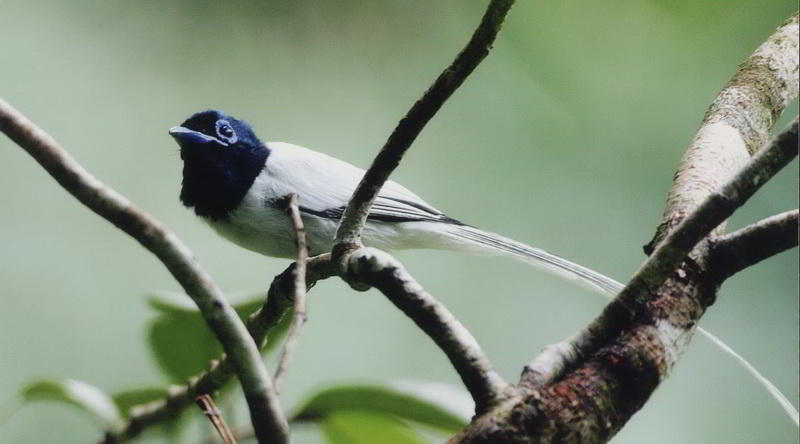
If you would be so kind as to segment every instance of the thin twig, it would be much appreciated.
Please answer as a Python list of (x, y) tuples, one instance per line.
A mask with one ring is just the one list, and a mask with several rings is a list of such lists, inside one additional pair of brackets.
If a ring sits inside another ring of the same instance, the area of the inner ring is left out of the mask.
[(134, 205), (125, 197), (101, 182), (87, 171), (73, 158), (49, 135), (5, 101), (0, 98), (0, 130), (32, 156), (59, 184), (90, 209), (134, 238), (159, 259), (194, 301), (211, 329), (232, 361), (249, 405), (251, 417), (261, 442), (285, 443), (288, 438), (288, 425), (257, 347), (243, 323), (210, 276), (196, 261), (188, 247), (179, 240), (176, 235), (151, 216)]
[(492, 0), (470, 40), (453, 61), (439, 76), (422, 97), (414, 104), (389, 137), (358, 185), (343, 214), (335, 239), (334, 256), (341, 249), (355, 248), (360, 245), (361, 232), (366, 221), (369, 210), (375, 198), (390, 175), (399, 164), (400, 160), (427, 123), (483, 59), (487, 56), (509, 10), (515, 0)]
[(296, 237), (297, 258), (294, 273), (293, 318), (287, 334), (274, 376), (274, 383), (276, 392), (280, 392), (287, 369), (302, 328), (306, 320), (306, 264), (308, 252), (304, 225), (300, 213), (297, 201), (297, 195), (293, 193), (288, 196), (286, 210), (292, 222)]
[(798, 210), (796, 209), (775, 215), (718, 238), (713, 241), (710, 263), (711, 273), (721, 281), (763, 260), (794, 247), (798, 247)]
[[(243, 442), (256, 438), (252, 427), (248, 426), (246, 427), (234, 427), (232, 431), (234, 439), (238, 442), (239, 441)], [(218, 444), (216, 439), (213, 436), (199, 442), (198, 444)]]
[[(414, 104), (389, 137), (356, 188), (343, 214), (335, 239), (332, 254), (343, 278), (356, 289), (367, 289), (369, 284), (376, 286), (424, 330), (448, 356), (475, 400), (479, 411), (487, 408), (505, 395), (510, 386), (495, 372), (472, 336), (447, 310), (444, 306), (427, 294), (391, 256), (376, 250), (361, 248), (361, 234), (373, 201), (408, 149), (427, 123), (484, 58), (488, 55), (492, 45), (514, 0), (492, 0), (468, 43), (419, 100)], [(355, 279), (347, 274), (360, 268), (354, 264), (373, 261), (367, 257), (385, 259), (380, 270), (365, 275), (363, 279)], [(379, 273), (387, 280), (374, 279)]]
[[(225, 354), (211, 362), (208, 370), (190, 378), (185, 384), (170, 387), (169, 393), (166, 398), (135, 406), (132, 410), (127, 421), (121, 428), (107, 432), (106, 444), (118, 442), (135, 437), (145, 429), (175, 418), (190, 405), (197, 396), (219, 390), (232, 378), (233, 372), (230, 362)], [(249, 317), (246, 322), (248, 329), (256, 342), (263, 348), (269, 331), (276, 325), (292, 305), (292, 296), (294, 292), (294, 269), (297, 265), (293, 264), (275, 278), (270, 286), (264, 306)], [(327, 279), (335, 274), (329, 253), (311, 258), (307, 262), (306, 287), (310, 288), (319, 280)]]
[(206, 393), (196, 398), (196, 403), (209, 420), (212, 425), (219, 435), (224, 444), (236, 444), (236, 440), (232, 432), (225, 422), (220, 411), (214, 402), (212, 397)]
[(422, 288), (397, 260), (385, 252), (372, 248), (359, 248), (347, 256), (346, 273), (345, 278), (350, 282), (361, 283), (355, 287), (363, 288), (363, 284), (377, 288), (394, 304), (416, 323), (444, 352), (457, 372), (476, 403), (476, 412), (481, 413), (506, 398), (511, 390), (511, 386), (497, 373), (473, 336), (444, 306)]

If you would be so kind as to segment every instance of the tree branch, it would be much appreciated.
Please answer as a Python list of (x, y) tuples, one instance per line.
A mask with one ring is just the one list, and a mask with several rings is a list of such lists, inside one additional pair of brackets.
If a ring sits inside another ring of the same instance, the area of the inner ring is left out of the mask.
[(232, 432), (225, 422), (220, 411), (209, 394), (204, 394), (196, 398), (196, 403), (209, 420), (213, 427), (218, 433), (224, 444), (236, 444), (236, 440)]
[[(698, 321), (708, 306), (715, 300), (717, 287), (708, 277), (707, 266), (710, 248), (704, 237), (721, 224), (731, 212), (797, 152), (774, 145), (762, 151), (749, 163), (749, 154), (764, 145), (768, 130), (798, 90), (798, 19), (796, 13), (747, 59), (710, 107), (702, 125), (682, 162), (669, 195), (664, 219), (651, 246), (656, 250), (623, 291), (592, 324), (577, 335), (566, 354), (575, 357), (558, 371), (538, 375), (529, 370), (525, 371), (518, 390), (518, 397), (510, 399), (473, 421), (468, 428), (452, 439), (451, 443), (605, 442), (615, 435), (634, 413), (639, 410), (688, 346)], [(732, 171), (738, 171), (738, 180), (730, 180)], [(550, 354), (560, 354), (557, 347)]]
[(293, 317), (274, 376), (274, 383), (276, 392), (280, 392), (287, 368), (303, 325), (306, 321), (306, 265), (308, 253), (305, 230), (298, 206), (296, 194), (289, 194), (286, 208), (293, 225), (296, 237), (297, 258), (295, 264), (294, 270)]
[[(195, 398), (202, 394), (212, 393), (222, 388), (233, 376), (233, 370), (229, 359), (224, 353), (220, 358), (211, 362), (208, 370), (189, 379), (186, 384), (171, 386), (166, 398), (133, 407), (127, 422), (117, 429), (107, 432), (104, 444), (110, 444), (123, 441), (135, 437), (147, 428), (154, 426), (175, 418), (185, 409), (190, 406)], [(292, 306), (295, 283), (295, 276), (294, 270), (297, 264), (293, 264), (275, 278), (270, 286), (264, 306), (248, 317), (246, 324), (251, 335), (260, 348), (264, 347), (268, 333), (280, 320)], [(335, 274), (329, 253), (307, 259), (306, 287), (310, 289), (317, 281), (329, 278)]]
[(360, 181), (343, 214), (334, 243), (334, 260), (338, 262), (338, 250), (343, 249), (360, 247), (361, 232), (366, 221), (369, 210), (375, 198), (390, 175), (399, 164), (401, 158), (427, 123), (451, 95), (464, 81), (488, 54), (508, 12), (515, 0), (492, 0), (489, 5), (479, 25), (466, 45), (451, 64), (439, 76), (422, 97), (416, 102), (397, 126)]
[(232, 361), (249, 405), (251, 417), (260, 442), (286, 443), (288, 435), (288, 425), (257, 347), (250, 337), (245, 326), (209, 275), (195, 260), (190, 250), (170, 231), (151, 216), (135, 206), (126, 198), (98, 180), (87, 171), (60, 146), (54, 139), (6, 102), (0, 98), (0, 130), (32, 156), (59, 184), (90, 209), (131, 236), (157, 257), (166, 267), (197, 305), (211, 329)]
[(715, 276), (721, 282), (740, 271), (779, 253), (798, 246), (798, 210), (796, 209), (767, 218), (743, 228), (715, 239), (711, 246), (710, 273)]
[(620, 293), (593, 322), (565, 344), (548, 349), (527, 366), (521, 381), (522, 385), (535, 386), (549, 382), (579, 359), (592, 353), (614, 336), (646, 307), (652, 293), (657, 290), (697, 244), (741, 206), (765, 183), (798, 155), (797, 143), (786, 143), (785, 133), (796, 134), (798, 123), (796, 118), (786, 130), (766, 148), (758, 153), (738, 172), (716, 191), (707, 196), (691, 214), (680, 222), (639, 269)]
[(409, 317), (444, 351), (476, 403), (476, 412), (480, 414), (504, 399), (511, 393), (511, 386), (499, 376), (473, 336), (469, 332), (444, 306), (422, 288), (396, 259), (384, 252), (373, 248), (360, 248), (346, 256), (346, 270), (343, 278), (357, 289), (365, 289), (373, 286), (382, 292), (389, 300)]
[[(798, 96), (798, 15), (796, 13), (788, 19), (740, 65), (733, 77), (724, 87), (707, 110), (701, 126), (680, 163), (671, 189), (667, 197), (667, 203), (662, 221), (653, 239), (644, 248), (649, 255), (655, 247), (679, 222), (728, 179), (731, 171), (739, 170), (755, 152), (764, 147), (769, 138), (769, 132), (789, 102)], [(719, 227), (720, 234), (725, 227)]]
[[(332, 255), (341, 275), (354, 289), (365, 290), (371, 286), (378, 288), (421, 327), (446, 353), (474, 398), (479, 411), (488, 408), (507, 392), (508, 384), (497, 375), (473, 338), (445, 307), (424, 291), (402, 267), (399, 263), (390, 256), (377, 250), (362, 248), (361, 234), (373, 201), (410, 146), (428, 122), (466, 78), (488, 54), (507, 14), (515, 0), (492, 0), (468, 43), (425, 93), (411, 108), (392, 133), (365, 173), (349, 201), (337, 230)], [(371, 263), (371, 268), (364, 267)]]

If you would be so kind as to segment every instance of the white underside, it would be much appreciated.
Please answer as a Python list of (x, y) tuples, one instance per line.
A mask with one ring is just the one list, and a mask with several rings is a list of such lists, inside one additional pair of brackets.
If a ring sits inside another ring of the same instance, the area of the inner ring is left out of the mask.
[[(268, 256), (290, 258), (296, 257), (293, 228), (286, 214), (279, 209), (263, 207), (253, 198), (251, 202), (243, 202), (231, 215), (227, 221), (209, 222), (210, 226), (223, 237), (244, 248)], [(458, 242), (442, 238), (431, 232), (430, 222), (408, 222), (398, 223), (368, 222), (365, 226), (362, 237), (365, 245), (385, 250), (393, 250), (415, 248), (440, 248), (449, 249), (446, 244)], [(315, 255), (330, 251), (336, 232), (338, 221), (311, 215), (304, 215), (303, 217), (310, 254)]]

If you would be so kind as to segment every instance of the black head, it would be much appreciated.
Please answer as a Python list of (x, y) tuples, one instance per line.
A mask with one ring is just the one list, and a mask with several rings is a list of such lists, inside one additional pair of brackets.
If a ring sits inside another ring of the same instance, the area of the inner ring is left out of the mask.
[(270, 150), (254, 133), (250, 125), (223, 112), (214, 109), (193, 114), (179, 126), (171, 128), (169, 134), (179, 143), (181, 156), (184, 163), (182, 187), (180, 198), (184, 205), (193, 209), (198, 215), (215, 220), (224, 219), (241, 201), (263, 168)]

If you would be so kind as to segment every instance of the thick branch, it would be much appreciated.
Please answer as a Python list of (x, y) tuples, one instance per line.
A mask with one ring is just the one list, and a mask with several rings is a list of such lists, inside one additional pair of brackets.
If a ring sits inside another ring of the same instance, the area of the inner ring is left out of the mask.
[[(738, 172), (715, 192), (706, 197), (702, 203), (672, 231), (640, 268), (621, 292), (603, 311), (599, 317), (569, 341), (569, 345), (561, 344), (555, 349), (549, 349), (528, 365), (522, 379), (524, 385), (535, 386), (548, 382), (570, 367), (572, 363), (592, 353), (616, 334), (644, 309), (651, 296), (678, 267), (697, 244), (750, 198), (756, 191), (794, 158), (798, 152), (797, 143), (786, 143), (785, 133), (796, 134), (798, 123), (796, 118), (789, 127), (766, 148), (758, 153)], [(558, 348), (564, 359), (560, 362), (551, 355)]]
[(444, 352), (448, 357), (475, 401), (477, 413), (482, 413), (502, 400), (510, 393), (511, 387), (499, 376), (473, 336), (445, 307), (422, 288), (396, 259), (384, 252), (371, 248), (360, 248), (346, 256), (346, 273), (343, 277), (357, 288), (365, 288), (363, 284), (377, 288), (394, 304), (415, 322)]
[(711, 272), (720, 282), (748, 267), (784, 251), (798, 246), (798, 210), (796, 209), (767, 218), (736, 231), (715, 239), (712, 245), (710, 264)]
[(709, 195), (716, 190), (729, 178), (730, 172), (738, 170), (749, 160), (750, 156), (766, 144), (770, 130), (789, 102), (798, 96), (798, 17), (796, 13), (785, 22), (739, 66), (736, 73), (708, 108), (700, 128), (681, 161), (668, 197), (663, 219), (652, 241), (645, 247), (648, 254), (685, 217), (690, 213)]
[(0, 99), (0, 130), (25, 150), (44, 167), (59, 184), (90, 209), (136, 239), (162, 262), (197, 305), (209, 326), (232, 361), (249, 405), (252, 420), (260, 441), (282, 443), (288, 439), (288, 425), (257, 347), (250, 337), (244, 324), (208, 274), (195, 260), (190, 250), (170, 231), (151, 216), (135, 206), (126, 198), (95, 178), (64, 150), (50, 136), (6, 102)]
[(360, 245), (361, 232), (373, 201), (390, 175), (399, 164), (401, 158), (427, 123), (468, 76), (488, 54), (507, 13), (515, 0), (492, 0), (489, 5), (480, 23), (468, 43), (425, 93), (412, 107), (399, 123), (363, 177), (344, 211), (336, 236), (335, 245), (354, 247)]
[[(798, 21), (796, 14), (778, 29), (742, 66), (710, 108), (681, 165), (667, 203), (664, 220), (651, 247), (658, 247), (623, 292), (568, 348), (565, 354), (574, 358), (559, 370), (543, 376), (526, 371), (518, 391), (520, 398), (513, 398), (473, 421), (468, 428), (452, 439), (450, 443), (473, 443), (604, 442), (614, 436), (636, 411), (641, 408), (687, 347), (700, 317), (715, 298), (717, 287), (710, 281), (705, 266), (708, 262), (709, 246), (703, 239), (774, 172), (798, 152), (774, 145), (760, 153), (748, 164), (749, 154), (764, 145), (767, 132), (788, 102), (797, 95)], [(740, 171), (738, 180), (730, 181), (732, 171)], [(562, 353), (557, 346), (549, 351), (550, 356)]]
[(293, 194), (288, 196), (287, 211), (292, 222), (296, 238), (297, 258), (294, 269), (293, 317), (274, 376), (275, 391), (280, 392), (289, 363), (302, 327), (306, 320), (306, 265), (308, 254), (305, 231), (297, 201), (297, 195)]
[[(190, 378), (186, 384), (170, 387), (168, 396), (163, 399), (132, 407), (128, 421), (120, 428), (108, 432), (104, 442), (108, 444), (122, 441), (135, 437), (145, 429), (175, 418), (192, 403), (197, 396), (214, 392), (222, 388), (233, 376), (233, 370), (229, 359), (223, 354), (219, 359), (211, 362), (209, 370)], [(256, 343), (263, 349), (268, 333), (292, 306), (295, 284), (295, 263), (273, 279), (264, 306), (249, 317), (246, 323), (249, 331)], [(326, 279), (334, 274), (329, 254), (325, 254), (311, 258), (307, 261), (306, 287), (310, 288), (319, 280)]]

